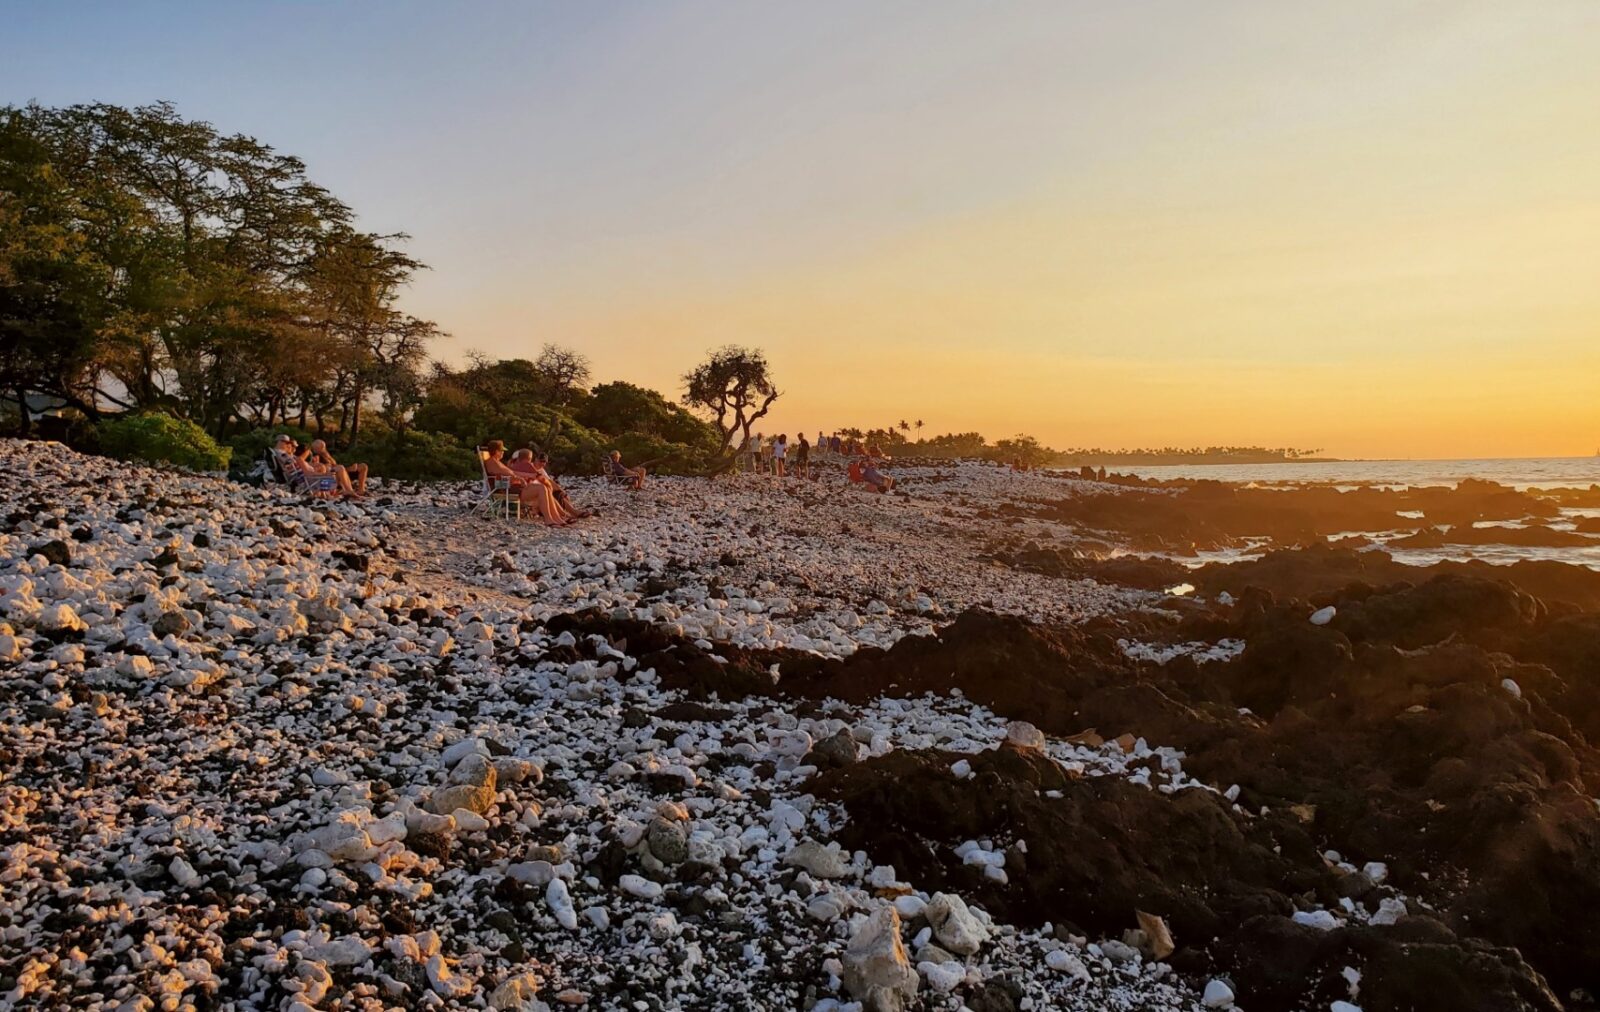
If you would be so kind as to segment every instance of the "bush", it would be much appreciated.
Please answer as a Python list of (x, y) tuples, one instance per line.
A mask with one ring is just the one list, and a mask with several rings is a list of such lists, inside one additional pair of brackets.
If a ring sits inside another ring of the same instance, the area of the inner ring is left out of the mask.
[(388, 479), (425, 481), (467, 479), (477, 478), (479, 466), (474, 455), (474, 448), (447, 434), (410, 430), (398, 436), (390, 435), (375, 441), (362, 440), (358, 446), (339, 456), (340, 462), (363, 462), (368, 463), (370, 474)]
[(102, 452), (122, 460), (171, 465), (204, 472), (222, 471), (228, 467), (232, 451), (230, 447), (220, 447), (202, 428), (190, 421), (159, 413), (146, 413), (103, 420), (98, 427), (98, 439)]

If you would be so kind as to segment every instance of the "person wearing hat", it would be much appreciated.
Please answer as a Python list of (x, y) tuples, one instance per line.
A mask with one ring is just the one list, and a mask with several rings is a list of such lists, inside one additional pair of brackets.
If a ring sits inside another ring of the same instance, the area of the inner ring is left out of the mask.
[(485, 446), (487, 457), (483, 463), (485, 472), (490, 478), (507, 478), (510, 492), (519, 498), (523, 514), (538, 517), (548, 526), (564, 526), (568, 521), (563, 517), (548, 488), (543, 484), (519, 474), (510, 468), (504, 460), (505, 450), (503, 441), (496, 439), (488, 442)]

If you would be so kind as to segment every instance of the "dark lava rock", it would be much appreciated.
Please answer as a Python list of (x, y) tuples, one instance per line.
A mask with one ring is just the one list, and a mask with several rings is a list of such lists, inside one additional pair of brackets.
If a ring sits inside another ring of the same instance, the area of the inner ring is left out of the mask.
[(66, 542), (58, 539), (47, 542), (32, 549), (32, 553), (42, 556), (52, 564), (64, 567), (71, 566), (71, 550)]
[[(889, 863), (928, 889), (948, 889), (972, 897), (1003, 918), (1036, 924), (1065, 915), (1095, 930), (1114, 937), (1133, 924), (1135, 909), (1164, 916), (1181, 944), (1203, 945), (1235, 923), (1255, 914), (1293, 912), (1288, 895), (1308, 893), (1335, 901), (1335, 879), (1308, 838), (1287, 822), (1239, 820), (1219, 795), (1195, 789), (1165, 796), (1117, 777), (1075, 779), (1048, 757), (1002, 748), (968, 757), (974, 776), (956, 779), (948, 769), (959, 756), (947, 752), (898, 750), (815, 778), (811, 787), (817, 796), (842, 803), (850, 818), (837, 838), (848, 848), (866, 850), (877, 863)], [(1026, 842), (1029, 876), (1000, 886), (963, 862), (949, 845), (977, 838), (1018, 839)]]
[(181, 612), (165, 612), (156, 620), (151, 629), (157, 637), (180, 636), (190, 629), (190, 622)]
[(371, 565), (371, 558), (366, 553), (337, 549), (330, 554), (343, 568), (362, 573), (369, 572)]
[(821, 769), (832, 769), (850, 765), (858, 761), (858, 751), (857, 744), (848, 729), (842, 729), (834, 734), (815, 742), (804, 761)]
[(732, 716), (734, 711), (729, 708), (708, 706), (695, 701), (680, 701), (665, 705), (655, 712), (654, 716), (660, 720), (679, 723), (707, 721), (712, 722), (724, 720)]

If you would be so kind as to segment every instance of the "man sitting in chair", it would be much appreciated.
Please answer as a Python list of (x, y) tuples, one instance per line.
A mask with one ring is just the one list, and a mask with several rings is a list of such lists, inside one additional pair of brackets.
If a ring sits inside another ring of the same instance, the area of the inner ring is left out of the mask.
[(631, 490), (640, 490), (648, 473), (643, 467), (628, 468), (622, 464), (620, 451), (612, 450), (609, 456), (606, 467), (608, 476), (616, 480), (628, 481)]
[(364, 463), (356, 463), (345, 465), (339, 464), (329, 451), (324, 440), (316, 439), (309, 446), (309, 457), (317, 467), (336, 476), (342, 489), (348, 494), (358, 497), (365, 496), (368, 473), (368, 465)]
[(288, 434), (280, 434), (273, 443), (272, 458), (275, 476), (280, 477), (291, 490), (308, 493), (318, 497), (339, 497), (355, 494), (342, 468), (337, 472), (321, 466), (310, 457), (311, 447), (302, 447)]

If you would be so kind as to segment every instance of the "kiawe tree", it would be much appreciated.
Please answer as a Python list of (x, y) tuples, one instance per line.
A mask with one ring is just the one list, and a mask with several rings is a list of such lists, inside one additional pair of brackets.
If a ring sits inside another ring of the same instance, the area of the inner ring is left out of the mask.
[(721, 437), (718, 450), (708, 474), (714, 475), (726, 472), (734, 466), (739, 450), (748, 442), (753, 424), (767, 413), (780, 394), (772, 379), (769, 364), (760, 350), (730, 345), (711, 352), (707, 360), (683, 376), (685, 388), (684, 403), (707, 414)]
[(571, 403), (577, 395), (583, 392), (591, 377), (591, 366), (587, 357), (574, 350), (547, 343), (532, 366), (543, 387), (543, 394), (549, 403), (557, 407), (564, 407)]

